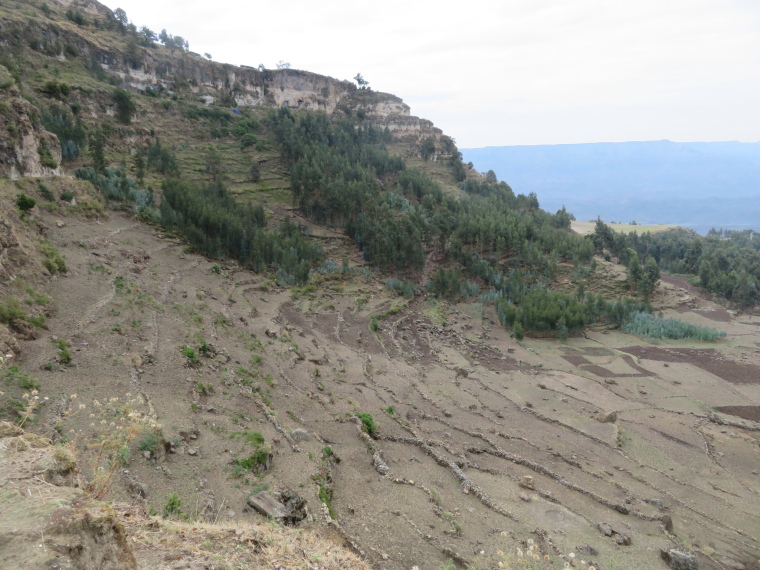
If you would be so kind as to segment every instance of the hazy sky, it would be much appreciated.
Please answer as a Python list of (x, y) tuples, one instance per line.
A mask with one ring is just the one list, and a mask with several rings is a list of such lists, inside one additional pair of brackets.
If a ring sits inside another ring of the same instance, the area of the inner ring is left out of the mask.
[(215, 61), (273, 68), (282, 59), (294, 67), (346, 80), (360, 72), (374, 89), (399, 95), (411, 108), (412, 114), (431, 120), (462, 147), (669, 139), (677, 141), (760, 140), (760, 0), (475, 0), (455, 3), (420, 1), (305, 0), (244, 2), (225, 0), (105, 0), (110, 9), (123, 8), (133, 23), (188, 38), (192, 52), (210, 52)]

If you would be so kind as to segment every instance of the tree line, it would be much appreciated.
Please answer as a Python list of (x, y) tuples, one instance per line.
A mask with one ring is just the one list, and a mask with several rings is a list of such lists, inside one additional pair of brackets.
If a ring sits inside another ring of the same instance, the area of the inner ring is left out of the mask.
[(739, 231), (723, 230), (711, 230), (707, 236), (702, 236), (691, 230), (680, 228), (653, 234), (648, 232), (640, 235), (634, 232), (628, 234), (615, 232), (598, 219), (592, 239), (596, 249), (600, 253), (618, 257), (621, 263), (628, 265), (635, 256), (646, 259), (651, 267), (654, 263), (660, 268), (673, 274), (687, 274), (696, 276), (696, 284), (740, 307), (750, 307), (760, 302), (760, 234), (752, 230)]

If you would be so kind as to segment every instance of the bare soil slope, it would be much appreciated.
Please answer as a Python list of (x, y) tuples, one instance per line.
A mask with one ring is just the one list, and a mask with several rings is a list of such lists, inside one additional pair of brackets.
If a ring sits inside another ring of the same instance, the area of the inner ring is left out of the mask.
[[(728, 339), (717, 344), (651, 344), (617, 332), (592, 332), (564, 343), (542, 340), (513, 341), (480, 304), (446, 307), (429, 298), (406, 301), (391, 296), (374, 280), (325, 278), (314, 287), (284, 291), (262, 276), (186, 253), (182, 244), (118, 213), (105, 222), (47, 218), (48, 238), (65, 257), (69, 272), (45, 288), (59, 309), (40, 338), (23, 342), (19, 365), (39, 377), (41, 406), (35, 431), (72, 441), (85, 458), (81, 471), (99, 493), (162, 513), (172, 503), (171, 517), (234, 523), (262, 519), (245, 507), (248, 496), (266, 487), (305, 498), (309, 517), (301, 525), (328, 525), (377, 568), (438, 569), (447, 559), (481, 569), (516, 560), (518, 548), (534, 547), (544, 564), (583, 563), (600, 568), (664, 568), (659, 549), (678, 548), (698, 553), (701, 568), (760, 568), (760, 432), (755, 422), (760, 404), (760, 330), (751, 314), (711, 319), (717, 308), (704, 301), (668, 313), (727, 331)], [(73, 364), (61, 366), (51, 337), (67, 341)], [(370, 413), (378, 430), (374, 440), (362, 432), (356, 413)], [(381, 321), (377, 333), (370, 331), (370, 317), (400, 304), (406, 306)], [(693, 296), (668, 284), (659, 297), (694, 300)], [(107, 458), (127, 454), (130, 464), (114, 468)]]

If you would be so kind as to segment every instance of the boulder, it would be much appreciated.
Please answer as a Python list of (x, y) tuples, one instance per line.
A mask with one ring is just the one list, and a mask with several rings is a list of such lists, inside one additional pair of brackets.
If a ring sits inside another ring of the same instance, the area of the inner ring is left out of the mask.
[(603, 412), (597, 415), (597, 420), (602, 423), (614, 423), (617, 419), (617, 412), (613, 410), (614, 411)]
[(262, 491), (254, 495), (249, 496), (247, 500), (247, 505), (264, 516), (286, 524), (294, 525), (303, 520), (309, 515), (306, 506), (306, 500), (294, 493), (286, 491), (276, 494), (272, 494), (266, 491)]
[(520, 486), (527, 489), (534, 489), (534, 481), (532, 476), (526, 475), (521, 478), (521, 479), (519, 483)]
[(665, 550), (661, 549), (660, 553), (661, 557), (672, 570), (698, 570), (699, 566), (698, 558), (693, 554), (674, 549)]
[(300, 428), (295, 428), (297, 429), (292, 430), (291, 434), (290, 434), (293, 440), (298, 442), (309, 441), (310, 439), (310, 435), (308, 431)]
[(277, 520), (281, 520), (288, 515), (287, 508), (271, 494), (266, 491), (262, 491), (254, 495), (249, 496), (246, 503), (256, 511), (265, 516)]
[(597, 525), (598, 530), (605, 536), (609, 537), (616, 533), (611, 527), (609, 524), (600, 522)]

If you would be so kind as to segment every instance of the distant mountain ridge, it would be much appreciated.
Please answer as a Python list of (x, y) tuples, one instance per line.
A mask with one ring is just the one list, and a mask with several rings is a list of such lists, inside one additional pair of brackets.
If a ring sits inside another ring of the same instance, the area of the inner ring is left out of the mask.
[(466, 162), (472, 162), (478, 171), (492, 170), (518, 193), (536, 192), (543, 208), (552, 211), (565, 205), (580, 221), (599, 217), (607, 221), (678, 224), (705, 233), (714, 226), (740, 230), (760, 227), (760, 142), (705, 142), (683, 143), (664, 140), (636, 142), (490, 147), (471, 149), (460, 149)]

